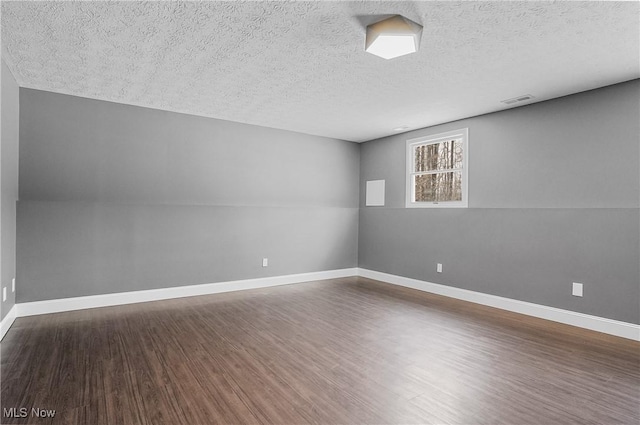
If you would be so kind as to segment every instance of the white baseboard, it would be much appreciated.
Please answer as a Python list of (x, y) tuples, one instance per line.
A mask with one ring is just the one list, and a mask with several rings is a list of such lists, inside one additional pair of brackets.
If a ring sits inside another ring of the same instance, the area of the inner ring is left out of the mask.
[(178, 298), (276, 286), (319, 280), (355, 276), (360, 276), (384, 282), (484, 305), (592, 330), (630, 339), (640, 341), (640, 325), (633, 324), (556, 308), (453, 287), (360, 268), (344, 269), (243, 280), (138, 291), (32, 302), (16, 304), (0, 323), (0, 339), (4, 336), (17, 317), (21, 317), (60, 312)]
[(580, 313), (517, 300), (482, 293), (395, 275), (359, 268), (358, 275), (364, 277), (388, 283), (415, 289), (488, 306), (575, 326), (613, 335), (634, 340), (640, 341), (640, 325)]
[(17, 315), (17, 311), (18, 309), (16, 304), (10, 310), (5, 317), (0, 323), (0, 341), (2, 340), (11, 326), (15, 320)]
[(136, 291), (89, 296), (31, 302), (17, 304), (17, 316), (21, 317), (85, 309), (129, 304), (219, 293), (284, 285), (319, 280), (353, 276), (357, 275), (357, 268), (345, 269), (298, 274), (242, 280), (204, 284)]

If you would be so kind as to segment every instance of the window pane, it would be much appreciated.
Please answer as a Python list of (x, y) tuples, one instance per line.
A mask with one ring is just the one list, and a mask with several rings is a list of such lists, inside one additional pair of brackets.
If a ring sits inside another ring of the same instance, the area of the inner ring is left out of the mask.
[(462, 139), (456, 139), (454, 140), (446, 141), (424, 145), (414, 147), (414, 158), (415, 162), (414, 167), (414, 172), (420, 172), (441, 170), (454, 169), (461, 169), (463, 161), (463, 146)]
[(462, 172), (447, 172), (422, 175), (414, 177), (415, 198), (415, 202), (437, 202), (458, 201), (462, 201)]

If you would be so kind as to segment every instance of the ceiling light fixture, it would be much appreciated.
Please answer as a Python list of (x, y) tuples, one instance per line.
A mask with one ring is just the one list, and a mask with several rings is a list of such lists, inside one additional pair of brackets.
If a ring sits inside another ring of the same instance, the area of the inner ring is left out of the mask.
[(393, 131), (399, 132), (400, 131), (408, 130), (410, 128), (407, 126), (402, 126), (394, 128), (393, 127)]
[(423, 27), (420, 25), (400, 15), (396, 15), (391, 17), (367, 26), (366, 36), (365, 51), (385, 59), (391, 59), (408, 54), (417, 52), (419, 47)]

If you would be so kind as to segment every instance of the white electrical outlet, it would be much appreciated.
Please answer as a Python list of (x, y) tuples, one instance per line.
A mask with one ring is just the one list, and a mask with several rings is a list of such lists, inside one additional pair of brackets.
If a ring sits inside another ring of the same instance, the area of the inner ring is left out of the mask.
[(572, 294), (573, 296), (582, 297), (583, 297), (583, 284), (581, 283), (574, 283), (576, 282), (573, 283)]
[(262, 261), (262, 267), (268, 267), (268, 258), (263, 258)]
[(438, 273), (442, 273), (443, 267), (442, 269), (442, 265), (441, 263), (437, 263), (437, 271)]
[(3, 287), (2, 296), (2, 301), (5, 302), (7, 298), (7, 288), (5, 287)]
[(12, 281), (12, 292), (15, 292), (15, 278), (13, 278)]

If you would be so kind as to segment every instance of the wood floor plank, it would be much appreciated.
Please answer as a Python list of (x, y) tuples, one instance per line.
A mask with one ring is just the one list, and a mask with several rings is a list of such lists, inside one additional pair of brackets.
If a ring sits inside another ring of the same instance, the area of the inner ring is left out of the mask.
[(640, 424), (640, 343), (612, 336), (360, 278), (344, 278), (288, 286), (30, 317), (17, 319), (2, 342), (0, 363), (2, 407), (56, 409), (55, 418), (1, 418), (6, 424), (270, 424), (422, 423), (427, 424)]

